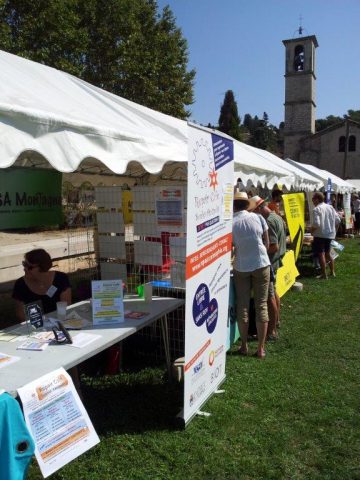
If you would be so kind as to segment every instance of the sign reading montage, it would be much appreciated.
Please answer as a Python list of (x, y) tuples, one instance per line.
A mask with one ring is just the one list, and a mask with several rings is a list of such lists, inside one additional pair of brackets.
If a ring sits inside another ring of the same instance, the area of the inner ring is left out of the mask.
[(17, 167), (0, 170), (0, 230), (41, 226), (57, 225), (62, 223), (62, 213), (61, 190), (62, 177), (61, 173), (53, 170), (40, 169), (20, 168)]

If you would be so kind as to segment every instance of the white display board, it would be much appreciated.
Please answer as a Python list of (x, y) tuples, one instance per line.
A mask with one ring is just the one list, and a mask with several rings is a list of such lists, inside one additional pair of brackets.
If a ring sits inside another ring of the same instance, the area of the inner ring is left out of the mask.
[(100, 262), (100, 266), (101, 278), (103, 280), (121, 279), (126, 283), (127, 281), (127, 271), (126, 264), (122, 264), (109, 262)]
[(115, 186), (111, 187), (108, 186), (104, 187), (95, 187), (95, 194), (96, 204), (97, 208), (112, 209), (122, 209), (122, 188), (119, 186)]
[(156, 223), (156, 218), (155, 213), (151, 212), (141, 212), (133, 211), (133, 215), (134, 235), (143, 236), (149, 236), (154, 237), (161, 238), (161, 235), (158, 230)]
[(125, 226), (123, 218), (123, 214), (118, 212), (103, 212), (99, 211), (101, 212), (97, 212), (97, 224), (99, 233), (114, 233), (125, 234)]
[(99, 254), (101, 258), (117, 258), (122, 260), (126, 260), (126, 254), (125, 237), (121, 236), (99, 235), (98, 239), (99, 241)]
[(149, 265), (162, 266), (162, 242), (155, 242), (138, 240), (134, 240), (134, 255), (135, 263), (143, 265)]
[(191, 419), (224, 379), (225, 373), (230, 267), (232, 241), (233, 162), (233, 141), (189, 125), (188, 132), (188, 172), (186, 270), (185, 342), (184, 389), (184, 419), (186, 423)]
[(25, 419), (35, 443), (35, 455), (42, 473), (45, 478), (52, 474), (98, 443), (99, 439), (69, 375), (64, 369), (60, 368), (20, 388), (18, 392), (22, 402)]

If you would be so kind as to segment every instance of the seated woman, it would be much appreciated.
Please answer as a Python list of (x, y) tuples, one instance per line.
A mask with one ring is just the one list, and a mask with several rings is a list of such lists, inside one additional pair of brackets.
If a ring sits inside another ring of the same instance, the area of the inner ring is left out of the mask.
[[(68, 305), (71, 304), (72, 299), (70, 283), (67, 275), (61, 271), (50, 270), (53, 266), (52, 260), (48, 252), (43, 249), (35, 249), (25, 253), (23, 264), (25, 275), (17, 280), (14, 285), (12, 296), (15, 300), (15, 312), (19, 321), (25, 321), (25, 316), (24, 305), (33, 302), (41, 300), (44, 312), (45, 313), (56, 311), (56, 303), (59, 301), (66, 301)], [(77, 366), (68, 370), (68, 371), (81, 398), (82, 398), (78, 371)]]
[(15, 300), (16, 317), (21, 321), (25, 320), (24, 304), (41, 300), (45, 314), (56, 310), (56, 303), (59, 301), (66, 301), (69, 305), (71, 302), (71, 292), (70, 283), (68, 277), (65, 273), (58, 271), (50, 270), (53, 266), (51, 256), (43, 249), (35, 249), (25, 253), (23, 264), (25, 275), (16, 281), (13, 290), (12, 296)]

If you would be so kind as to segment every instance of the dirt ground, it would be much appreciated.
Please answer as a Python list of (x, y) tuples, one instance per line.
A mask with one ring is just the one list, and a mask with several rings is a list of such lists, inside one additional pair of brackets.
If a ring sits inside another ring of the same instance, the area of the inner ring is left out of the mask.
[(10, 245), (14, 245), (16, 243), (25, 243), (38, 241), (63, 237), (67, 235), (66, 230), (51, 230), (49, 231), (43, 231), (30, 233), (26, 233), (18, 231), (0, 231), (0, 246)]

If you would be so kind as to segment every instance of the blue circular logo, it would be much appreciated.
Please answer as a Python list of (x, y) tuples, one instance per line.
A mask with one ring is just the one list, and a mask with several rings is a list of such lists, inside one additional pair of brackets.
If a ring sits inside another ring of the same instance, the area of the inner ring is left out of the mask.
[(217, 300), (214, 298), (210, 301), (209, 308), (209, 313), (206, 319), (206, 327), (209, 334), (213, 333), (216, 327), (217, 322), (218, 318), (218, 304)]
[(193, 303), (193, 308), (192, 310), (194, 322), (196, 326), (201, 326), (206, 320), (209, 314), (209, 310), (210, 296), (209, 290), (206, 284), (202, 283), (198, 287), (194, 296)]

